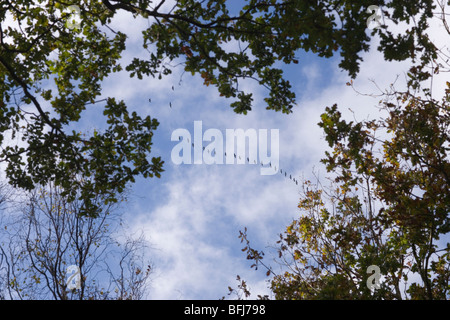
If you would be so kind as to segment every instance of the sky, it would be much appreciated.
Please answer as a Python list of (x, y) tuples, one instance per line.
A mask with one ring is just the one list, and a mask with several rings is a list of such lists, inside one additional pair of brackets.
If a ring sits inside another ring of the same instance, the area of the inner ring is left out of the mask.
[[(328, 148), (323, 132), (317, 124), (326, 107), (336, 103), (345, 118), (359, 120), (377, 118), (382, 115), (376, 107), (379, 101), (379, 89), (386, 90), (393, 82), (398, 90), (404, 88), (408, 62), (386, 62), (376, 50), (376, 37), (369, 52), (363, 54), (360, 73), (354, 81), (354, 88), (347, 86), (350, 77), (338, 67), (339, 57), (324, 60), (309, 53), (298, 52), (299, 64), (282, 67), (297, 96), (297, 105), (289, 115), (265, 109), (264, 99), (266, 92), (253, 81), (243, 84), (252, 91), (255, 97), (253, 110), (246, 115), (235, 114), (229, 105), (231, 101), (220, 97), (214, 87), (204, 87), (201, 77), (183, 73), (182, 66), (172, 69), (174, 73), (159, 80), (151, 78), (131, 79), (126, 71), (114, 74), (103, 82), (103, 97), (113, 96), (118, 100), (123, 99), (132, 111), (137, 111), (142, 117), (149, 115), (159, 120), (160, 124), (154, 135), (151, 156), (161, 156), (165, 163), (162, 178), (138, 179), (131, 188), (128, 201), (123, 207), (123, 218), (132, 235), (144, 235), (151, 247), (146, 253), (153, 266), (147, 299), (218, 299), (224, 296), (229, 299), (227, 286), (237, 288), (237, 274), (248, 283), (253, 298), (260, 294), (270, 294), (264, 269), (252, 270), (239, 238), (239, 231), (246, 229), (253, 248), (265, 251), (265, 262), (277, 270), (278, 265), (273, 262), (275, 242), (290, 222), (302, 213), (297, 209), (301, 187), (283, 174), (261, 175), (259, 165), (173, 164), (170, 153), (178, 141), (171, 141), (172, 131), (181, 128), (186, 129), (193, 135), (195, 121), (202, 121), (203, 131), (211, 128), (220, 130), (225, 135), (226, 129), (279, 129), (279, 167), (300, 181), (304, 178), (314, 180), (313, 172), (324, 178), (328, 175), (320, 161)], [(149, 23), (145, 20), (133, 20), (128, 13), (119, 13), (113, 22), (113, 28), (128, 34), (127, 49), (123, 58), (124, 65), (135, 56), (145, 57), (146, 52), (142, 50), (141, 30)], [(96, 128), (96, 119), (87, 110), (79, 125), (87, 130)], [(444, 75), (438, 75), (434, 82), (436, 98), (442, 93)], [(431, 34), (439, 41), (442, 33), (437, 22)]]

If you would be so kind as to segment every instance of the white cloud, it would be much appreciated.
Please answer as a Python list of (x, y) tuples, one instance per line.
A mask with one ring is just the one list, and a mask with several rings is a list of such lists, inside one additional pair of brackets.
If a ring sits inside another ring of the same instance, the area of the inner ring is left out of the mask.
[[(141, 206), (133, 212), (135, 229), (143, 228), (148, 236), (150, 241), (157, 249), (151, 253), (159, 273), (152, 285), (151, 297), (159, 299), (220, 298), (220, 295), (226, 295), (228, 285), (235, 286), (234, 278), (238, 274), (253, 277), (244, 253), (239, 250), (241, 246), (237, 237), (239, 230), (243, 230), (244, 226), (251, 226), (249, 231), (257, 245), (265, 245), (268, 238), (273, 242), (277, 233), (289, 222), (293, 212), (284, 210), (287, 202), (292, 208), (296, 202), (295, 188), (282, 180), (268, 186), (261, 183), (267, 176), (260, 176), (257, 166), (200, 166), (190, 165), (175, 168), (170, 180), (163, 185), (161, 193), (167, 193), (167, 199), (155, 208), (147, 209)], [(273, 214), (278, 215), (279, 223), (273, 225)], [(274, 191), (284, 190), (281, 195)]]

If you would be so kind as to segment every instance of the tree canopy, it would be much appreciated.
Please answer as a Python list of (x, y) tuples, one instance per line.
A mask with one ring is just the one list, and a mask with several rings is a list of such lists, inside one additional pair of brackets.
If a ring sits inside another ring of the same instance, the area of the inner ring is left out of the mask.
[(106, 205), (100, 197), (93, 199), (100, 209), (96, 217), (83, 216), (80, 211), (83, 207), (82, 201), (67, 202), (67, 197), (61, 195), (61, 189), (50, 183), (44, 187), (40, 186), (29, 192), (22, 192), (22, 201), (18, 202), (14, 201), (16, 190), (4, 184), (0, 185), (1, 198), (0, 203), (2, 210), (0, 236), (0, 300), (126, 300), (138, 300), (143, 298), (147, 291), (147, 284), (151, 273), (152, 267), (145, 257), (149, 245), (142, 236), (138, 237), (125, 229), (121, 215), (119, 203), (110, 203)]
[[(95, 216), (98, 208), (92, 199), (99, 194), (106, 201), (116, 201), (116, 195), (138, 176), (159, 177), (163, 170), (163, 160), (155, 155), (149, 159), (153, 135), (159, 124), (156, 118), (129, 111), (126, 102), (102, 95), (102, 81), (112, 74), (124, 70), (132, 77), (160, 78), (172, 72), (170, 61), (181, 59), (185, 71), (200, 75), (206, 85), (214, 85), (221, 96), (231, 99), (230, 105), (235, 112), (246, 114), (252, 107), (252, 93), (242, 90), (238, 83), (244, 79), (252, 79), (267, 89), (266, 109), (291, 113), (295, 103), (295, 95), (278, 64), (302, 63), (295, 57), (298, 50), (310, 51), (322, 57), (341, 56), (340, 67), (354, 78), (358, 72), (362, 53), (368, 50), (371, 34), (380, 34), (381, 40), (379, 48), (388, 60), (404, 60), (412, 57), (418, 64), (418, 69), (436, 57), (436, 50), (423, 31), (428, 28), (427, 19), (433, 15), (433, 1), (375, 1), (389, 19), (395, 23), (414, 21), (404, 33), (394, 34), (383, 26), (371, 32), (367, 28), (368, 8), (374, 1), (300, 1), (252, 0), (239, 2), (229, 1), (101, 0), (70, 1), (44, 0), (32, 1), (24, 0), (6, 1), (0, 3), (0, 141), (2, 145), (0, 160), (7, 165), (6, 173), (11, 184), (28, 190), (51, 181), (62, 188), (69, 199), (83, 198), (85, 206), (81, 213)], [(122, 12), (132, 14), (133, 19), (147, 19), (150, 26), (142, 31), (142, 50), (148, 53), (148, 59), (135, 57), (129, 65), (122, 65), (121, 59), (126, 49), (126, 30), (113, 30), (111, 21)], [(107, 128), (89, 133), (73, 129), (82, 118), (84, 110), (94, 105), (102, 106)], [(77, 184), (76, 175), (84, 176), (83, 182)], [(48, 81), (55, 83), (49, 90), (44, 84)], [(425, 72), (419, 73), (420, 78), (427, 77)], [(19, 138), (22, 143), (11, 143)], [(72, 23), (75, 15), (79, 22)]]

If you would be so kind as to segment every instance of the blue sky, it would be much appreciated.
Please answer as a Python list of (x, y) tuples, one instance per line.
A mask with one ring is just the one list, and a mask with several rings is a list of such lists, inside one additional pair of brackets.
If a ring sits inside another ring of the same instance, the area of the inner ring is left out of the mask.
[[(297, 106), (290, 115), (265, 110), (264, 99), (266, 92), (253, 81), (241, 84), (254, 93), (254, 109), (247, 115), (236, 115), (229, 106), (231, 101), (220, 97), (214, 87), (204, 87), (201, 77), (183, 73), (182, 65), (173, 69), (173, 74), (158, 80), (150, 78), (142, 80), (130, 79), (127, 72), (118, 73), (105, 80), (103, 86), (103, 97), (109, 96), (124, 100), (131, 110), (137, 110), (141, 116), (151, 115), (161, 123), (154, 136), (151, 156), (161, 156), (165, 163), (162, 178), (138, 179), (131, 189), (129, 200), (123, 207), (125, 222), (135, 236), (143, 233), (151, 246), (146, 255), (154, 267), (147, 299), (217, 299), (227, 295), (227, 286), (237, 287), (236, 274), (248, 282), (253, 298), (258, 294), (269, 294), (264, 270), (253, 271), (242, 250), (243, 246), (238, 238), (239, 231), (247, 227), (249, 239), (254, 247), (266, 253), (266, 262), (276, 269), (277, 265), (272, 263), (273, 247), (286, 226), (301, 213), (297, 209), (300, 187), (282, 174), (261, 176), (258, 165), (174, 165), (169, 155), (177, 142), (170, 141), (174, 129), (184, 128), (193, 133), (194, 120), (202, 120), (203, 129), (216, 128), (225, 133), (225, 129), (279, 129), (280, 167), (300, 181), (302, 177), (312, 179), (314, 170), (324, 179), (327, 174), (320, 162), (328, 148), (321, 129), (317, 125), (326, 107), (337, 103), (344, 116), (350, 119), (378, 118), (382, 115), (375, 107), (380, 97), (360, 95), (345, 83), (351, 79), (338, 68), (339, 57), (329, 59), (317, 58), (314, 54), (298, 52), (299, 64), (282, 67), (297, 96)], [(387, 63), (377, 51), (375, 38), (370, 52), (365, 53), (360, 73), (354, 83), (358, 91), (370, 94), (378, 91), (373, 81), (384, 90), (399, 76), (395, 87), (400, 90), (404, 87), (404, 76), (409, 63)], [(145, 20), (134, 20), (128, 13), (121, 13), (113, 20), (113, 28), (128, 34), (127, 50), (123, 58), (124, 65), (136, 55), (144, 57), (146, 53), (142, 48), (141, 32), (149, 23)], [(98, 126), (97, 111), (87, 109), (79, 125), (89, 132)], [(436, 97), (443, 89), (442, 81), (435, 80)], [(439, 38), (439, 31), (432, 35)]]

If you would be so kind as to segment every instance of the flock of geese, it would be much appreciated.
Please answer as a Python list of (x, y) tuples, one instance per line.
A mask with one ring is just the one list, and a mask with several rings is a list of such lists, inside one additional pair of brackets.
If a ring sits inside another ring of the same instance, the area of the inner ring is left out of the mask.
[[(280, 168), (276, 169), (278, 168), (274, 167), (274, 170), (279, 172), (282, 176), (284, 172), (284, 177), (289, 179), (297, 185), (298, 185), (298, 180), (294, 177), (292, 177), (292, 174), (288, 174), (287, 171)], [(187, 141), (191, 143), (192, 148), (194, 148), (194, 142), (191, 142), (188, 137)], [(248, 164), (250, 164), (250, 161), (248, 156), (246, 159)], [(233, 157), (237, 159), (237, 156), (235, 152)], [(270, 161), (268, 164), (271, 168), (272, 166), (271, 162)], [(224, 156), (226, 157), (227, 156), (226, 152), (224, 152)], [(265, 163), (261, 162), (261, 166), (264, 166), (264, 164)], [(204, 152), (205, 148), (203, 145), (203, 150)], [(256, 164), (256, 160), (254, 160), (254, 164)], [(179, 139), (181, 140), (181, 136)], [(239, 155), (239, 159), (241, 159), (240, 157)]]

